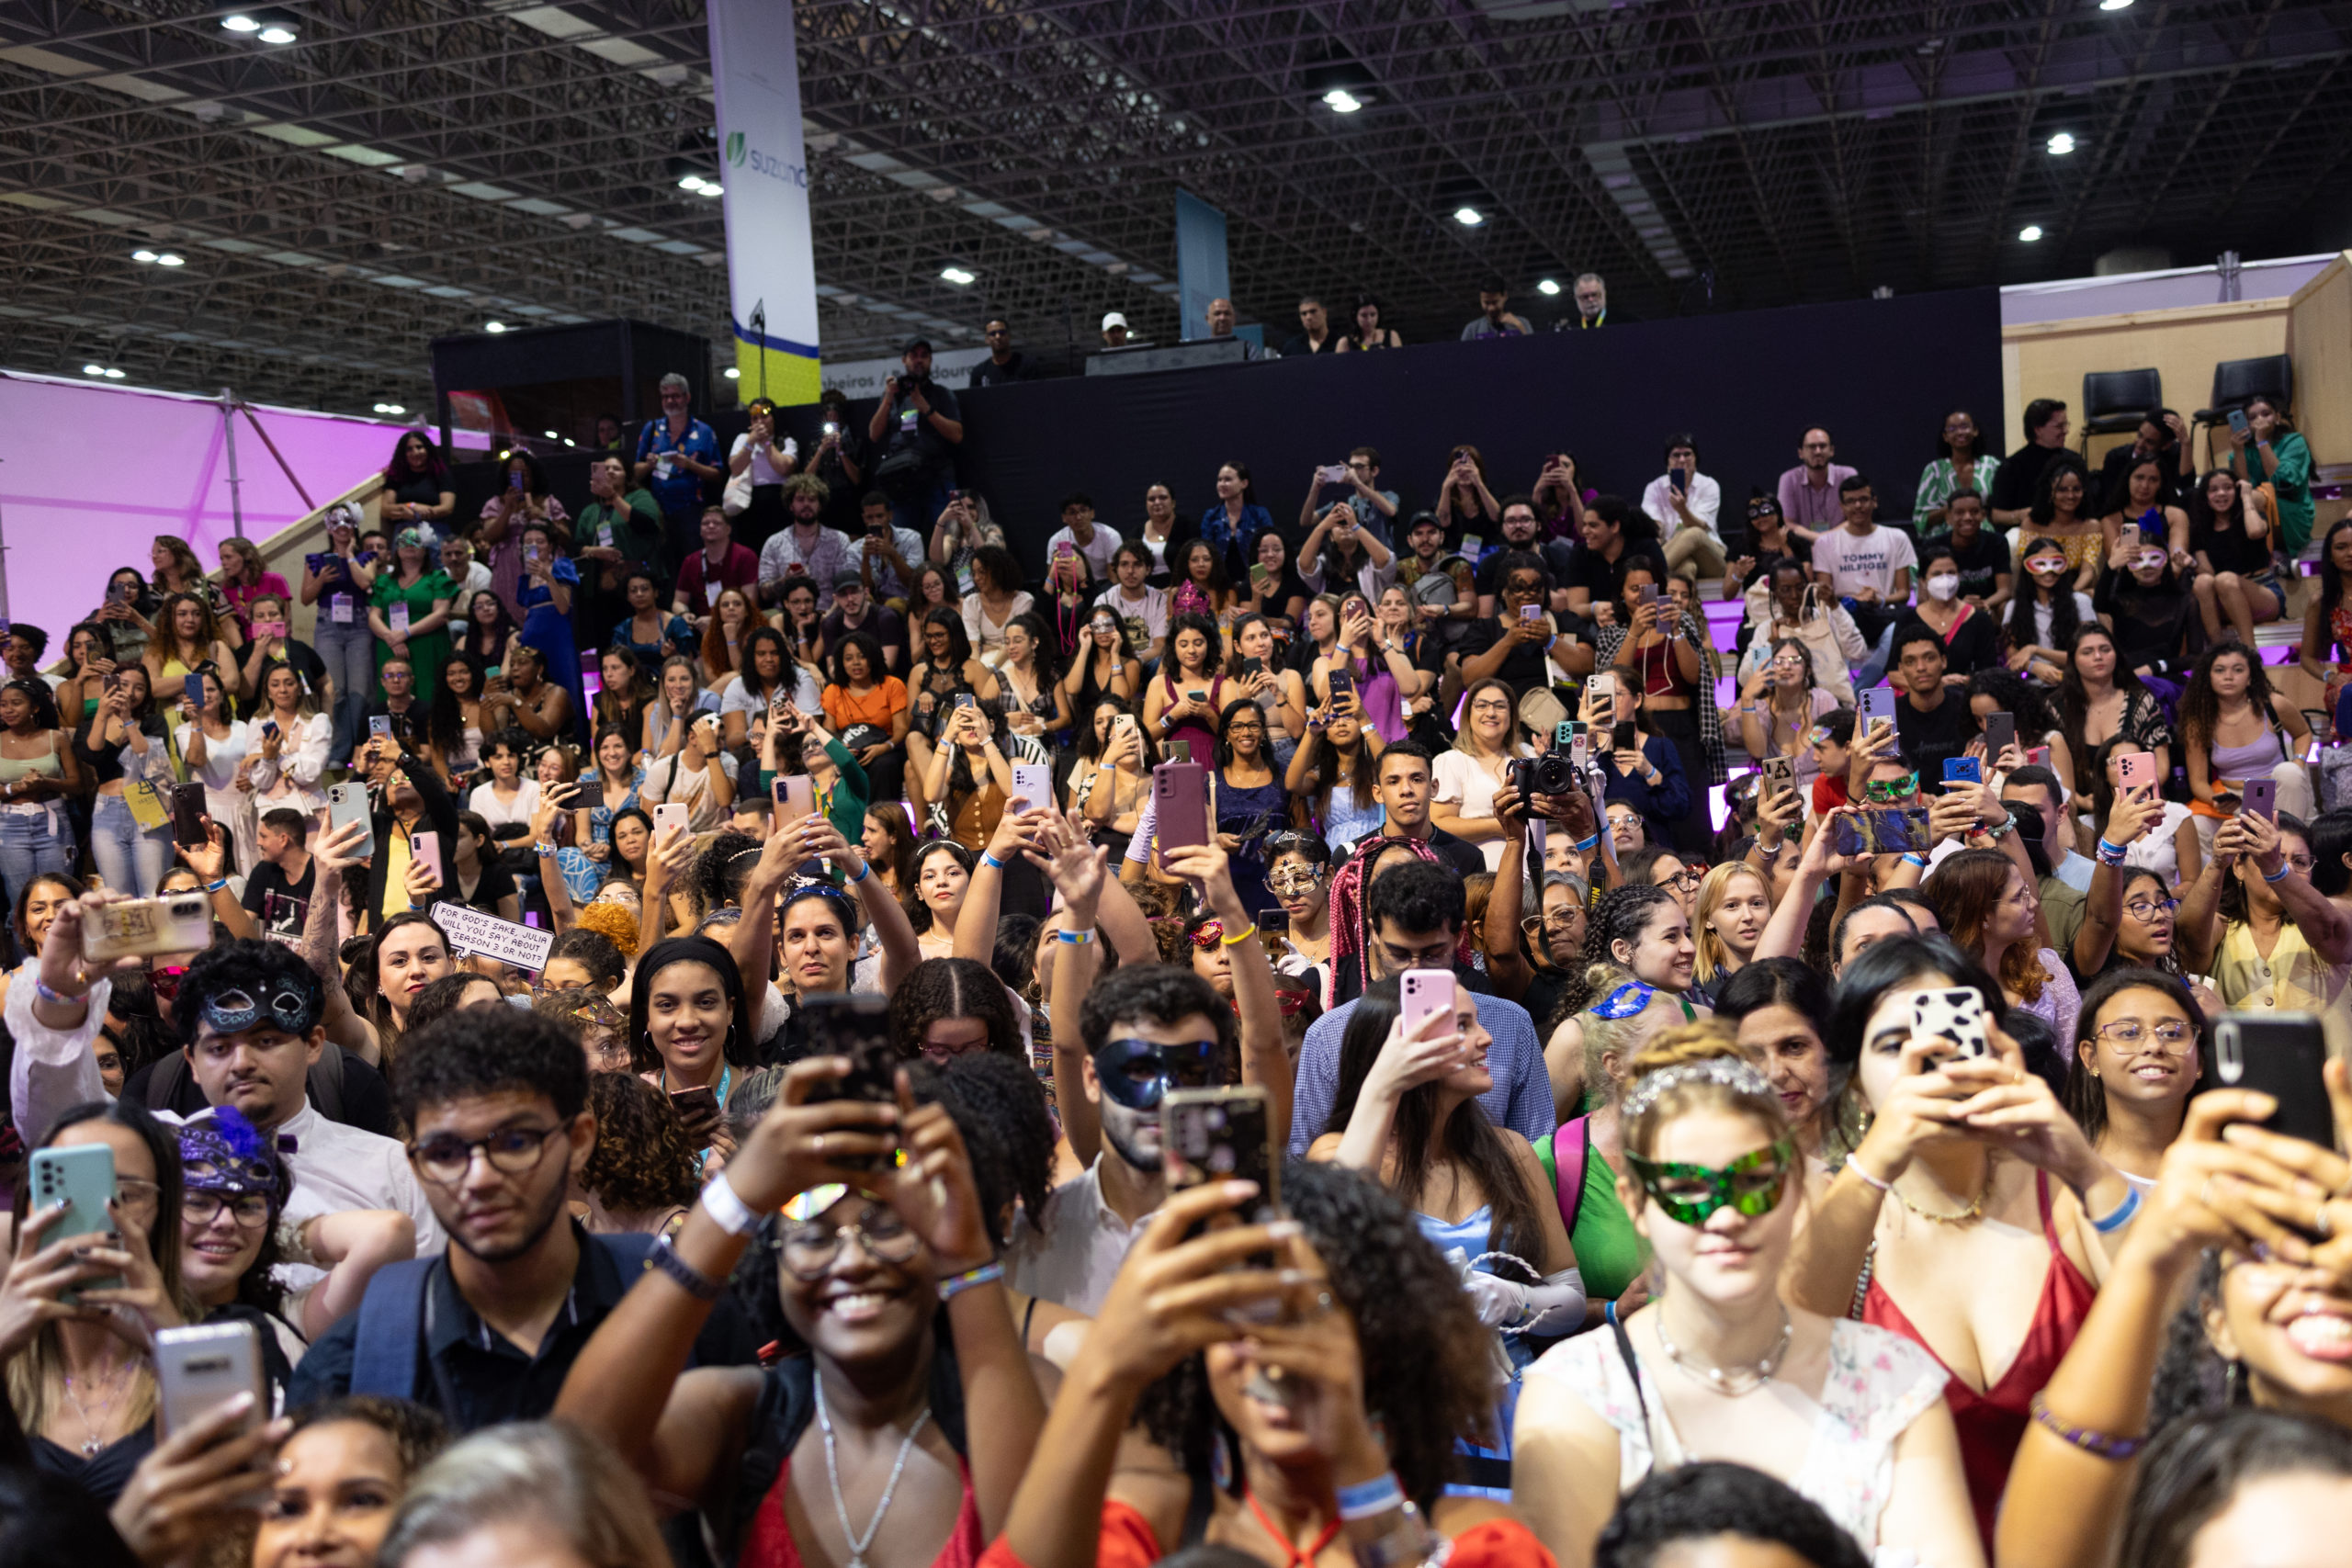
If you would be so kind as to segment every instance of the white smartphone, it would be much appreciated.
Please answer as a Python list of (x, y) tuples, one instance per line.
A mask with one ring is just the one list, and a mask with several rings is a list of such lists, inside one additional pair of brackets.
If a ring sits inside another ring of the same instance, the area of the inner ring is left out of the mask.
[(1958, 987), (1918, 991), (1912, 997), (1913, 1035), (1939, 1038), (1952, 1046), (1954, 1055), (1962, 1058), (1981, 1057), (1989, 1054), (1988, 1021), (1982, 993), (1973, 988)]
[(1046, 763), (1016, 762), (1011, 765), (1012, 785), (1011, 797), (1023, 810), (1048, 807), (1055, 804), (1051, 767)]
[(160, 1436), (169, 1438), (243, 1393), (254, 1396), (246, 1424), (247, 1427), (270, 1418), (270, 1401), (255, 1330), (248, 1321), (233, 1321), (157, 1330), (153, 1337)]
[(1606, 671), (1593, 674), (1588, 682), (1588, 689), (1595, 709), (1601, 711), (1614, 711), (1609, 706), (1614, 703), (1616, 685), (1615, 675)]
[(1400, 1015), (1407, 1038), (1414, 1037), (1430, 1017), (1441, 1015), (1451, 1022), (1456, 1012), (1456, 978), (1450, 969), (1416, 969), (1404, 972), (1400, 979)]
[(370, 808), (366, 787), (358, 784), (345, 783), (330, 785), (326, 791), (329, 806), (329, 824), (332, 829), (356, 822), (363, 830), (363, 837), (354, 852), (361, 859), (370, 859), (375, 852)]
[(652, 817), (657, 838), (673, 827), (683, 832), (689, 831), (690, 807), (684, 804), (664, 803), (653, 807)]

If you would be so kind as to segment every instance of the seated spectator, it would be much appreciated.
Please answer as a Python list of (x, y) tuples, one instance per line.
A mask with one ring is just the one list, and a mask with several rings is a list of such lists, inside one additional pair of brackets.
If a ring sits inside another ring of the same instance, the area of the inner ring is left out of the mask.
[(702, 547), (686, 557), (677, 572), (670, 608), (699, 629), (707, 626), (720, 592), (727, 589), (755, 592), (759, 579), (759, 557), (748, 547), (733, 542), (733, 524), (721, 507), (706, 507), (698, 523)]
[(2260, 660), (2241, 644), (2226, 643), (2209, 649), (2199, 660), (2178, 705), (2180, 735), (2192, 810), (2198, 816), (2199, 835), (2210, 853), (2215, 827), (2236, 807), (2246, 780), (2267, 777), (2277, 782), (2277, 810), (2308, 820), (2314, 798), (2308, 773), (2299, 760), (2310, 746), (2309, 726), (2297, 705), (2272, 688)]
[(1088, 559), (1093, 577), (1107, 578), (1112, 574), (1114, 559), (1123, 542), (1117, 531), (1096, 523), (1093, 498), (1082, 491), (1073, 491), (1064, 497), (1059, 509), (1063, 525), (1046, 540), (1048, 557), (1057, 554), (1067, 546)]
[(1565, 577), (1560, 581), (1568, 611), (1579, 616), (1595, 617), (1600, 605), (1613, 606), (1622, 599), (1625, 571), (1646, 564), (1657, 582), (1667, 576), (1666, 561), (1650, 520), (1614, 496), (1602, 495), (1583, 509), (1578, 545), (1572, 548)]
[(2271, 525), (2282, 551), (2290, 558), (2300, 556), (2312, 536), (2316, 512), (2312, 491), (2312, 460), (2308, 445), (2269, 397), (2256, 394), (2243, 406), (2249, 430), (2242, 437), (2233, 427), (2226, 427), (2233, 448), (2223, 464), (2251, 493), (2251, 503)]
[[(1595, 630), (1595, 668), (1612, 668), (1634, 672), (1624, 694), (1637, 699), (1645, 732), (1666, 738), (1677, 751), (1694, 802), (1703, 802), (1708, 787), (1727, 778), (1720, 710), (1713, 698), (1713, 678), (1707, 668), (1709, 637), (1700, 617), (1688, 612), (1678, 615), (1645, 565), (1628, 565), (1616, 613), (1617, 623)], [(1692, 852), (1702, 851), (1707, 824), (1701, 810), (1680, 825), (1677, 842)]]
[(880, 669), (893, 674), (904, 666), (907, 634), (905, 623), (896, 612), (871, 597), (863, 579), (847, 573), (835, 582), (833, 609), (821, 619), (820, 632), (822, 647), (829, 655), (848, 634), (858, 633), (870, 637), (881, 658)]
[(1516, 694), (1505, 681), (1490, 679), (1478, 682), (1465, 694), (1463, 724), (1451, 747), (1434, 758), (1434, 796), (1429, 807), (1430, 824), (1439, 831), (1476, 847), (1487, 871), (1499, 866), (1503, 850), (1502, 832), (1493, 808), (1493, 794), (1507, 782), (1510, 762), (1532, 754), (1528, 745), (1517, 739)]
[(1305, 736), (1285, 772), (1285, 788), (1306, 804), (1309, 818), (1332, 853), (1343, 852), (1377, 829), (1384, 814), (1377, 795), (1377, 760), (1384, 746), (1380, 737), (1365, 724), (1352, 693), (1342, 700), (1311, 709)]
[(1862, 640), (1875, 651), (1856, 671), (1857, 690), (1876, 684), (1892, 657), (1891, 633), (1906, 608), (1917, 557), (1908, 536), (1875, 523), (1875, 495), (1867, 479), (1850, 471), (1838, 483), (1842, 525), (1816, 536), (1811, 552), (1816, 587), (1837, 597), (1853, 619)]
[(1898, 645), (1907, 636), (1910, 625), (1924, 626), (1939, 639), (1948, 669), (1947, 678), (1959, 684), (1971, 671), (1995, 666), (2001, 658), (2002, 634), (1996, 615), (1965, 600), (1962, 592), (1965, 581), (1958, 554), (1948, 543), (1939, 542), (1921, 547), (1920, 592), (1904, 628), (1895, 633)]
[(1747, 639), (1737, 667), (1737, 676), (1744, 683), (1769, 663), (1780, 641), (1794, 639), (1806, 646), (1815, 677), (1842, 705), (1853, 702), (1852, 671), (1870, 652), (1849, 614), (1836, 598), (1816, 589), (1805, 560), (1784, 557), (1773, 562), (1760, 583), (1751, 586), (1746, 596), (1744, 633)]
[(1964, 691), (1951, 685), (1942, 638), (1923, 621), (1915, 621), (1895, 633), (1894, 684), (1903, 694), (1894, 710), (1896, 732), (1905, 760), (1932, 787), (1942, 785), (1945, 761), (1965, 752), (1980, 729)]
[(1001, 545), (987, 545), (974, 551), (969, 565), (973, 586), (963, 601), (963, 618), (966, 634), (983, 660), (993, 664), (991, 654), (1001, 656), (1006, 627), (1017, 617), (1032, 613), (1033, 598), (1021, 585), (1023, 577), (1015, 557)]
[(847, 571), (854, 570), (849, 537), (820, 521), (831, 496), (825, 481), (809, 472), (793, 475), (784, 485), (785, 523), (761, 547), (758, 570), (758, 600), (763, 606), (781, 606), (786, 590), (797, 581), (805, 581), (817, 590), (819, 614), (830, 608), (833, 584)]
[(1993, 525), (2001, 529), (2019, 528), (2030, 520), (2030, 512), (2041, 491), (2046, 468), (2060, 457), (2072, 456), (2066, 446), (2069, 424), (2066, 403), (2052, 399), (2035, 399), (2026, 406), (2021, 423), (2026, 443), (2008, 454), (1986, 493)]
[(2101, 524), (2106, 557), (2112, 558), (2124, 544), (2153, 546), (2179, 567), (2189, 563), (2190, 525), (2185, 505), (2173, 500), (2165, 462), (2153, 455), (2119, 466), (2110, 459), (2108, 469), (2116, 478)]
[(1645, 486), (1641, 502), (1642, 511), (1656, 523), (1664, 540), (1669, 571), (1697, 577), (1721, 576), (1727, 562), (1718, 522), (1721, 496), (1717, 480), (1698, 471), (1699, 457), (1693, 436), (1679, 434), (1668, 438), (1666, 454), (1667, 472)]
[(1744, 682), (1737, 697), (1741, 743), (1752, 762), (1775, 755), (1792, 759), (1794, 785), (1809, 792), (1818, 769), (1811, 739), (1815, 726), (1839, 710), (1838, 694), (1815, 682), (1812, 652), (1801, 639), (1785, 637), (1768, 644), (1759, 638), (1750, 649), (1769, 650), (1769, 656)]
[(1825, 427), (1812, 426), (1802, 434), (1798, 451), (1799, 464), (1780, 475), (1776, 497), (1781, 513), (1791, 526), (1809, 539), (1838, 528), (1844, 517), (1843, 484), (1856, 476), (1856, 469), (1833, 462), (1835, 447), (1831, 434)]
[(1963, 492), (1976, 494), (1980, 498), (1995, 482), (2003, 459), (1988, 448), (1981, 428), (1972, 413), (1965, 410), (1953, 410), (1945, 416), (1937, 445), (1938, 455), (1924, 467), (1914, 496), (1913, 528), (1922, 540), (1953, 527), (1950, 508), (1953, 496)]
[[(1574, 610), (1556, 614), (1544, 607), (1554, 584), (1538, 556), (1511, 550), (1499, 558), (1498, 605), (1492, 615), (1473, 623), (1451, 654), (1455, 676), (1464, 686), (1497, 678), (1506, 682), (1518, 697), (1550, 686), (1564, 676), (1590, 671), (1596, 650), (1583, 639), (1589, 629)], [(1629, 570), (1647, 570), (1645, 565), (1634, 565)]]
[(421, 1568), (488, 1557), (502, 1560), (520, 1551), (563, 1553), (553, 1561), (654, 1568), (670, 1555), (644, 1491), (605, 1445), (563, 1422), (532, 1422), (477, 1435), (460, 1441), (414, 1476), (375, 1559), (384, 1568)]
[(1116, 580), (1101, 592), (1096, 602), (1098, 609), (1106, 609), (1123, 624), (1128, 653), (1146, 663), (1157, 661), (1164, 647), (1170, 612), (1166, 591), (1146, 585), (1156, 563), (1148, 545), (1131, 541), (1122, 544), (1114, 554), (1111, 575)]
[[(2178, 413), (2169, 409), (2154, 409), (2142, 417), (2132, 442), (2112, 447), (2106, 453), (2095, 488), (2101, 511), (2110, 513), (2128, 507), (2135, 517), (2151, 504), (2177, 509), (2194, 484), (2194, 456), (2186, 423)], [(2159, 472), (2158, 490), (2144, 504), (2132, 504), (2128, 477), (2143, 460), (2155, 459)]]
[(2073, 794), (2087, 792), (2100, 775), (2093, 754), (2111, 743), (2124, 751), (2144, 750), (2155, 757), (2154, 778), (2170, 782), (2175, 753), (2174, 737), (2162, 702), (2120, 659), (2116, 638), (2096, 622), (2086, 622), (2078, 628), (2068, 649), (2067, 668), (2056, 696), (2067, 752), (2077, 770), (2067, 778)]
[(2231, 640), (2252, 649), (2255, 625), (2278, 618), (2283, 610), (2284, 593), (2277, 579), (2273, 552), (2276, 536), (2271, 525), (2255, 502), (2253, 492), (2228, 468), (2209, 473), (2188, 498), (2189, 547), (2199, 571), (2191, 581), (2209, 643)]
[(1624, 804), (1638, 818), (1646, 841), (1672, 844), (1695, 797), (1676, 741), (1653, 729), (1649, 707), (1641, 701), (1636, 683), (1640, 674), (1629, 665), (1606, 671), (1613, 679), (1615, 695), (1605, 700), (1595, 695), (1596, 682), (1587, 682), (1580, 716), (1596, 736), (1623, 735), (1631, 725), (1635, 743), (1622, 748), (1611, 742), (1595, 745), (1593, 756), (1603, 775), (1605, 799)]

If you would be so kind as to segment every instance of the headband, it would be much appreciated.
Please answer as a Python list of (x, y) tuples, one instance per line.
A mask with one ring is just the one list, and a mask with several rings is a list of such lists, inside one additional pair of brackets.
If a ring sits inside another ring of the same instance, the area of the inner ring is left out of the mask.
[(1774, 1094), (1765, 1077), (1750, 1065), (1735, 1057), (1719, 1056), (1668, 1066), (1644, 1075), (1628, 1093), (1621, 1110), (1622, 1118), (1630, 1122), (1647, 1112), (1666, 1093), (1690, 1083), (1710, 1083), (1728, 1089), (1735, 1093), (1770, 1099)]

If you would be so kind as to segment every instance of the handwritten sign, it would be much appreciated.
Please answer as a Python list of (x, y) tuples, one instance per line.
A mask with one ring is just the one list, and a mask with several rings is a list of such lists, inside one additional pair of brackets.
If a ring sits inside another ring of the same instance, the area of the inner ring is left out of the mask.
[(432, 906), (432, 919), (449, 939), (454, 948), (465, 953), (487, 956), (537, 974), (544, 969), (554, 940), (554, 932), (507, 921), (462, 905), (443, 901)]

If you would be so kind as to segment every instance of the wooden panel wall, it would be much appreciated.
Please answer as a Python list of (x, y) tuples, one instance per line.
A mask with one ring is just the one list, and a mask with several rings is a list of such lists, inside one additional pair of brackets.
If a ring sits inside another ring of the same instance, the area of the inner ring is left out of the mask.
[[(2079, 433), (2086, 372), (2155, 368), (2161, 376), (2165, 404), (2187, 417), (2208, 403), (2216, 363), (2285, 352), (2288, 348), (2290, 301), (2282, 298), (2067, 319), (2003, 328), (2006, 408), (2001, 426), (2003, 449), (2014, 449), (2024, 442), (2021, 423), (2026, 403), (2045, 397), (2065, 400)], [(2352, 289), (2342, 298), (2331, 293), (2314, 310), (2337, 309), (2352, 312)], [(2128, 435), (2094, 439), (2089, 453), (2094, 468), (2106, 449)], [(2324, 274), (2303, 289), (2310, 296), (2330, 275)], [(2308, 375), (2299, 355), (2297, 367), (2299, 384)], [(2206, 466), (2208, 454), (2199, 446), (2199, 467)], [(2299, 387), (2298, 412), (2307, 406)]]
[(2352, 465), (2352, 252), (2346, 252), (2297, 292), (2290, 307), (2289, 350), (2296, 357), (2296, 423), (2312, 448), (2314, 462), (2324, 470)]

